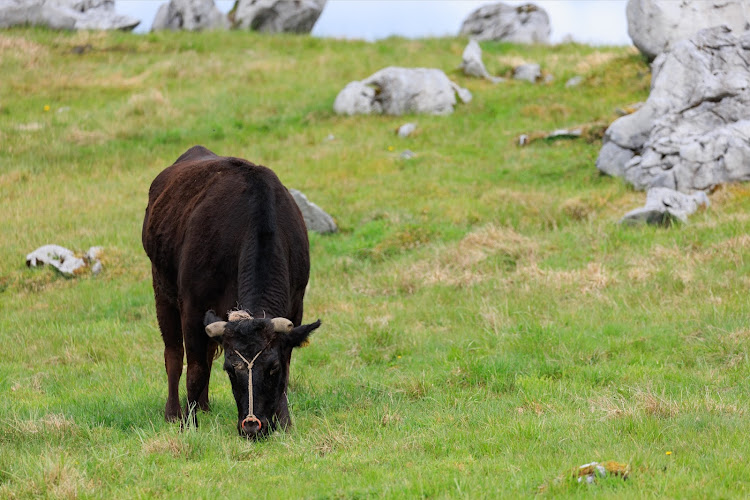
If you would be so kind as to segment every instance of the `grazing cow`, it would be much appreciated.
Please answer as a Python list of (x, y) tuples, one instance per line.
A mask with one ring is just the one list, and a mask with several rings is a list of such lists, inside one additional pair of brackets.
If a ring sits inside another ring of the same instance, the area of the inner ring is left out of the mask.
[[(245, 437), (255, 438), (291, 424), (286, 395), (292, 349), (301, 345), (321, 321), (302, 326), (303, 298), (309, 275), (309, 244), (304, 220), (290, 193), (270, 169), (234, 157), (221, 157), (201, 146), (194, 146), (156, 177), (151, 186), (142, 231), (143, 246), (151, 262), (157, 317), (165, 347), (164, 353), (168, 384), (165, 418), (169, 421), (186, 417), (179, 404), (178, 387), (183, 367), (183, 353), (187, 354), (187, 409), (209, 410), (208, 388), (212, 363), (220, 344), (224, 349), (225, 363), (238, 409), (238, 432)], [(239, 306), (241, 310), (232, 312), (224, 322), (214, 311), (228, 311)]]

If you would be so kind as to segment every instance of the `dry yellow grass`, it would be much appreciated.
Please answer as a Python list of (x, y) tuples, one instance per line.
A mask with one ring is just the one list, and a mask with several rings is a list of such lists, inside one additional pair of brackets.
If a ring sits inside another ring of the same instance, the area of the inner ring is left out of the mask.
[(171, 435), (165, 435), (163, 436), (156, 436), (143, 442), (141, 449), (146, 454), (168, 454), (175, 458), (188, 456), (189, 451), (189, 447), (184, 440), (177, 436)]
[(489, 271), (481, 272), (473, 267), (493, 255), (501, 254), (506, 255), (515, 262), (521, 259), (530, 258), (536, 250), (536, 243), (518, 233), (512, 229), (500, 227), (491, 224), (470, 233), (455, 245), (447, 247), (440, 247), (432, 258), (418, 261), (403, 272), (402, 277), (403, 282), (409, 282), (417, 286), (428, 286), (438, 284), (444, 284), (454, 286), (467, 286), (487, 279)]

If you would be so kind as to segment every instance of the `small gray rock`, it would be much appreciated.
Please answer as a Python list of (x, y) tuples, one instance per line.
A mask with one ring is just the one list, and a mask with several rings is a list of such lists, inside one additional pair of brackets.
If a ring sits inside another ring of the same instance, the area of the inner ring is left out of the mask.
[(702, 206), (708, 207), (710, 203), (708, 197), (705, 192), (699, 191), (692, 194), (685, 194), (668, 188), (656, 187), (648, 190), (645, 206), (631, 211), (624, 215), (620, 222), (627, 224), (640, 224), (644, 223), (654, 225), (669, 226), (676, 222), (686, 223), (689, 216)]
[(337, 231), (337, 225), (331, 216), (324, 211), (317, 205), (309, 200), (303, 193), (295, 189), (288, 189), (292, 195), (303, 216), (306, 226), (308, 230), (324, 234), (329, 233), (333, 233)]
[(583, 76), (578, 75), (571, 78), (566, 82), (565, 87), (568, 88), (579, 86), (584, 80)]
[(404, 150), (400, 155), (400, 158), (407, 160), (413, 159), (416, 155), (413, 151), (406, 149), (408, 150)]
[(532, 83), (536, 82), (540, 79), (542, 75), (540, 65), (533, 63), (528, 64), (524, 64), (516, 67), (514, 70), (513, 78), (517, 80), (521, 80), (528, 81)]
[(397, 132), (398, 136), (403, 138), (407, 137), (413, 133), (416, 129), (417, 126), (416, 123), (411, 123), (411, 122), (403, 125), (398, 128)]
[(96, 260), (91, 267), (91, 270), (92, 274), (97, 275), (102, 271), (103, 267), (101, 261), (97, 260)]

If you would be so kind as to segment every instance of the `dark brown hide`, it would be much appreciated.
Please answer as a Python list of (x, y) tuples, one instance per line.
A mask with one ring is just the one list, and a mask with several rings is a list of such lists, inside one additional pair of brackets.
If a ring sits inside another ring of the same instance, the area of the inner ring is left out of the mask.
[[(183, 366), (183, 353), (187, 355), (187, 406), (207, 410), (209, 405), (208, 389), (212, 361), (219, 343), (208, 337), (204, 329), (204, 314), (209, 310), (218, 311), (226, 321), (226, 312), (239, 306), (258, 318), (285, 317), (299, 327), (303, 314), (303, 298), (309, 275), (309, 248), (307, 232), (302, 216), (291, 195), (271, 169), (236, 158), (218, 156), (202, 146), (195, 146), (179, 157), (175, 163), (160, 173), (152, 183), (142, 231), (143, 246), (151, 261), (157, 318), (165, 345), (164, 355), (168, 381), (168, 394), (165, 411), (166, 420), (176, 420), (183, 416), (178, 397), (178, 385)], [(278, 350), (277, 361), (285, 367), (279, 401), (273, 402), (274, 414), (263, 416), (285, 426), (290, 422), (285, 394), (291, 353), (290, 349)], [(244, 345), (256, 345), (262, 340), (247, 338)]]

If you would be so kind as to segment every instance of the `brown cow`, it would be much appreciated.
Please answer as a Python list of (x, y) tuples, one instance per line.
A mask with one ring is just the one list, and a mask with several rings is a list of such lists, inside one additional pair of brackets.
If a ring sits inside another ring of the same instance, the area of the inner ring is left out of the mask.
[[(165, 346), (164, 353), (168, 384), (165, 418), (173, 421), (185, 417), (179, 404), (178, 387), (183, 367), (183, 354), (187, 353), (187, 409), (209, 410), (208, 390), (211, 366), (219, 345), (223, 346), (225, 354), (224, 369), (228, 372), (238, 409), (238, 432), (247, 437), (266, 435), (278, 425), (286, 427), (290, 422), (286, 393), (292, 349), (299, 346), (321, 322), (302, 326), (303, 298), (309, 275), (309, 244), (304, 220), (291, 195), (271, 170), (238, 158), (218, 156), (202, 146), (194, 146), (156, 177), (151, 186), (142, 231), (143, 246), (151, 261), (157, 318)], [(242, 310), (225, 322), (212, 311), (228, 311), (237, 308)]]

